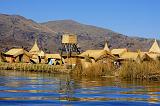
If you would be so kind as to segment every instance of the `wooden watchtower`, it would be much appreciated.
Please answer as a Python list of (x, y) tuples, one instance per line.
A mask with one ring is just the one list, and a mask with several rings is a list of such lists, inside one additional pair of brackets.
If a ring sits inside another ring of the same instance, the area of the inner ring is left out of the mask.
[(63, 55), (65, 51), (66, 54), (67, 52), (67, 57), (71, 57), (73, 52), (77, 54), (80, 54), (80, 51), (78, 50), (77, 43), (77, 36), (73, 34), (64, 34), (62, 37), (62, 42), (61, 55)]

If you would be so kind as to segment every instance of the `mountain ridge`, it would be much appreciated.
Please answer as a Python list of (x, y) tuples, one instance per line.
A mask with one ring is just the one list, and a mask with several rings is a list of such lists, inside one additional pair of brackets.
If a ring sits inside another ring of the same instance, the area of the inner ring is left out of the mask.
[[(82, 44), (82, 42), (81, 41), (86, 39), (87, 37), (89, 41), (90, 40), (93, 40), (89, 42), (94, 42), (94, 38), (96, 38), (96, 36), (99, 36), (99, 40), (100, 44), (97, 44), (93, 46), (99, 45), (101, 46), (100, 48), (98, 47), (97, 49), (102, 49), (103, 45), (104, 47), (105, 41), (106, 41), (110, 43), (109, 46), (112, 48), (120, 48), (118, 47), (125, 48), (125, 47), (128, 48), (130, 50), (135, 51), (137, 47), (137, 51), (139, 49), (146, 51), (147, 51), (151, 45), (152, 42), (151, 39), (144, 38), (138, 37), (129, 37), (125, 35), (120, 34), (111, 30), (94, 26), (90, 25), (88, 25), (78, 23), (79, 24), (81, 25), (81, 27), (77, 29), (77, 27), (78, 26), (73, 25), (72, 28), (74, 29), (67, 29), (66, 27), (71, 25), (66, 24), (65, 20), (61, 21), (51, 21), (41, 24), (45, 25), (51, 29), (54, 30), (62, 31), (62, 30), (66, 32), (73, 33), (77, 34), (79, 37), (79, 43)], [(128, 47), (131, 46), (136, 43), (133, 42), (139, 43), (140, 41), (143, 45), (143, 46), (139, 47), (139, 45), (135, 45), (136, 47)], [(90, 49), (94, 49), (95, 48), (90, 46)], [(145, 43), (147, 47), (143, 47)], [(116, 41), (118, 44), (119, 45), (115, 45)], [(85, 39), (81, 38), (84, 36), (85, 36)], [(90, 37), (93, 37), (93, 39), (88, 38)], [(81, 45), (82, 47), (86, 45)], [(92, 45), (90, 44), (85, 44), (88, 45)], [(124, 44), (122, 44), (123, 42), (124, 40)], [(65, 30), (63, 30), (64, 28), (65, 27)], [(147, 40), (148, 42), (144, 41)], [(74, 21), (70, 22), (73, 23), (73, 22)], [(87, 36), (88, 34), (89, 36), (89, 37)], [(89, 29), (87, 28), (90, 27)], [(65, 26), (63, 26), (64, 24)], [(91, 30), (92, 28), (92, 32)], [(126, 39), (126, 43), (125, 41)], [(76, 24), (77, 25), (77, 22)]]
[(116, 48), (126, 48), (132, 51), (136, 51), (136, 50), (140, 49), (143, 51), (148, 51), (148, 50), (151, 45), (153, 41), (151, 39), (136, 37), (129, 37), (125, 35), (120, 34), (109, 29), (107, 29), (90, 25), (88, 25), (82, 24), (73, 20), (66, 20), (50, 21), (41, 23), (37, 23), (36, 21), (22, 17), (24, 16), (14, 15), (0, 14), (0, 51), (6, 51), (11, 48), (14, 47), (20, 47), (22, 46), (28, 50), (30, 50), (34, 43), (35, 38), (39, 39), (38, 40), (38, 44), (41, 49), (48, 53), (56, 53), (60, 51), (58, 50), (61, 46), (61, 35), (67, 32), (76, 34), (78, 37), (78, 44), (80, 47), (82, 51), (89, 49), (103, 49), (104, 45), (107, 40), (109, 46), (111, 49)]

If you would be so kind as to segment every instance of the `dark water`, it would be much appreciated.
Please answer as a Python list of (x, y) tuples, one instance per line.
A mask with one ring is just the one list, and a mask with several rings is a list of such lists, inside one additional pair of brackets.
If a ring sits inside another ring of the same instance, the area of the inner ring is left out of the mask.
[(0, 106), (56, 106), (60, 105), (67, 106), (77, 106), (77, 105), (81, 106), (98, 105), (102, 105), (113, 106), (118, 105), (122, 106), (127, 105), (132, 105), (134, 106), (139, 105), (139, 106), (143, 105), (145, 106), (160, 105), (160, 83), (158, 82), (137, 82), (139, 81), (132, 82), (128, 82), (119, 80), (115, 78), (83, 78), (71, 77), (67, 75), (53, 75), (40, 73), (36, 73), (7, 71), (0, 71)]

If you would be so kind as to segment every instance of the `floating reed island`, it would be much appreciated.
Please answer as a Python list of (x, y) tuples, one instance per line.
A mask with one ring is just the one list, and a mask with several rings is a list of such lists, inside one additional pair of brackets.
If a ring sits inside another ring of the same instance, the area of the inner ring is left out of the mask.
[(127, 48), (118, 48), (110, 50), (106, 41), (105, 46), (103, 49), (99, 50), (87, 50), (81, 53), (80, 52), (79, 48), (77, 46), (77, 36), (72, 34), (64, 34), (62, 37), (62, 47), (59, 54), (50, 54), (46, 53), (38, 47), (37, 40), (35, 40), (35, 42), (33, 46), (30, 51), (28, 51), (23, 48), (13, 48), (6, 52), (0, 54), (0, 69), (3, 70), (7, 70), (30, 71), (38, 72), (61, 73), (68, 73), (74, 75), (80, 76), (97, 77), (97, 76), (104, 77), (112, 77), (110, 76), (133, 80), (137, 79), (142, 80), (153, 80), (160, 81), (160, 49), (156, 39), (148, 52), (143, 52), (139, 50), (136, 52), (129, 51)]
[(21, 63), (0, 63), (0, 70), (13, 70), (20, 71), (24, 71), (28, 72), (26, 71), (33, 72), (40, 72), (56, 74), (69, 74), (71, 70), (72, 69), (67, 69), (63, 66), (58, 65), (56, 66), (44, 64), (35, 64)]

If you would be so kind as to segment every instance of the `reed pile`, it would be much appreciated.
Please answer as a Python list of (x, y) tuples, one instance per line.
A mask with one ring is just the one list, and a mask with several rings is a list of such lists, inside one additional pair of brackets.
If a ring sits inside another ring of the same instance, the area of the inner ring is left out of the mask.
[(21, 63), (0, 63), (0, 70), (9, 70), (24, 71), (28, 71), (39, 72), (54, 73), (70, 73), (70, 70), (64, 68), (66, 67), (63, 66), (59, 66), (61, 65), (57, 66), (45, 64), (35, 64)]

